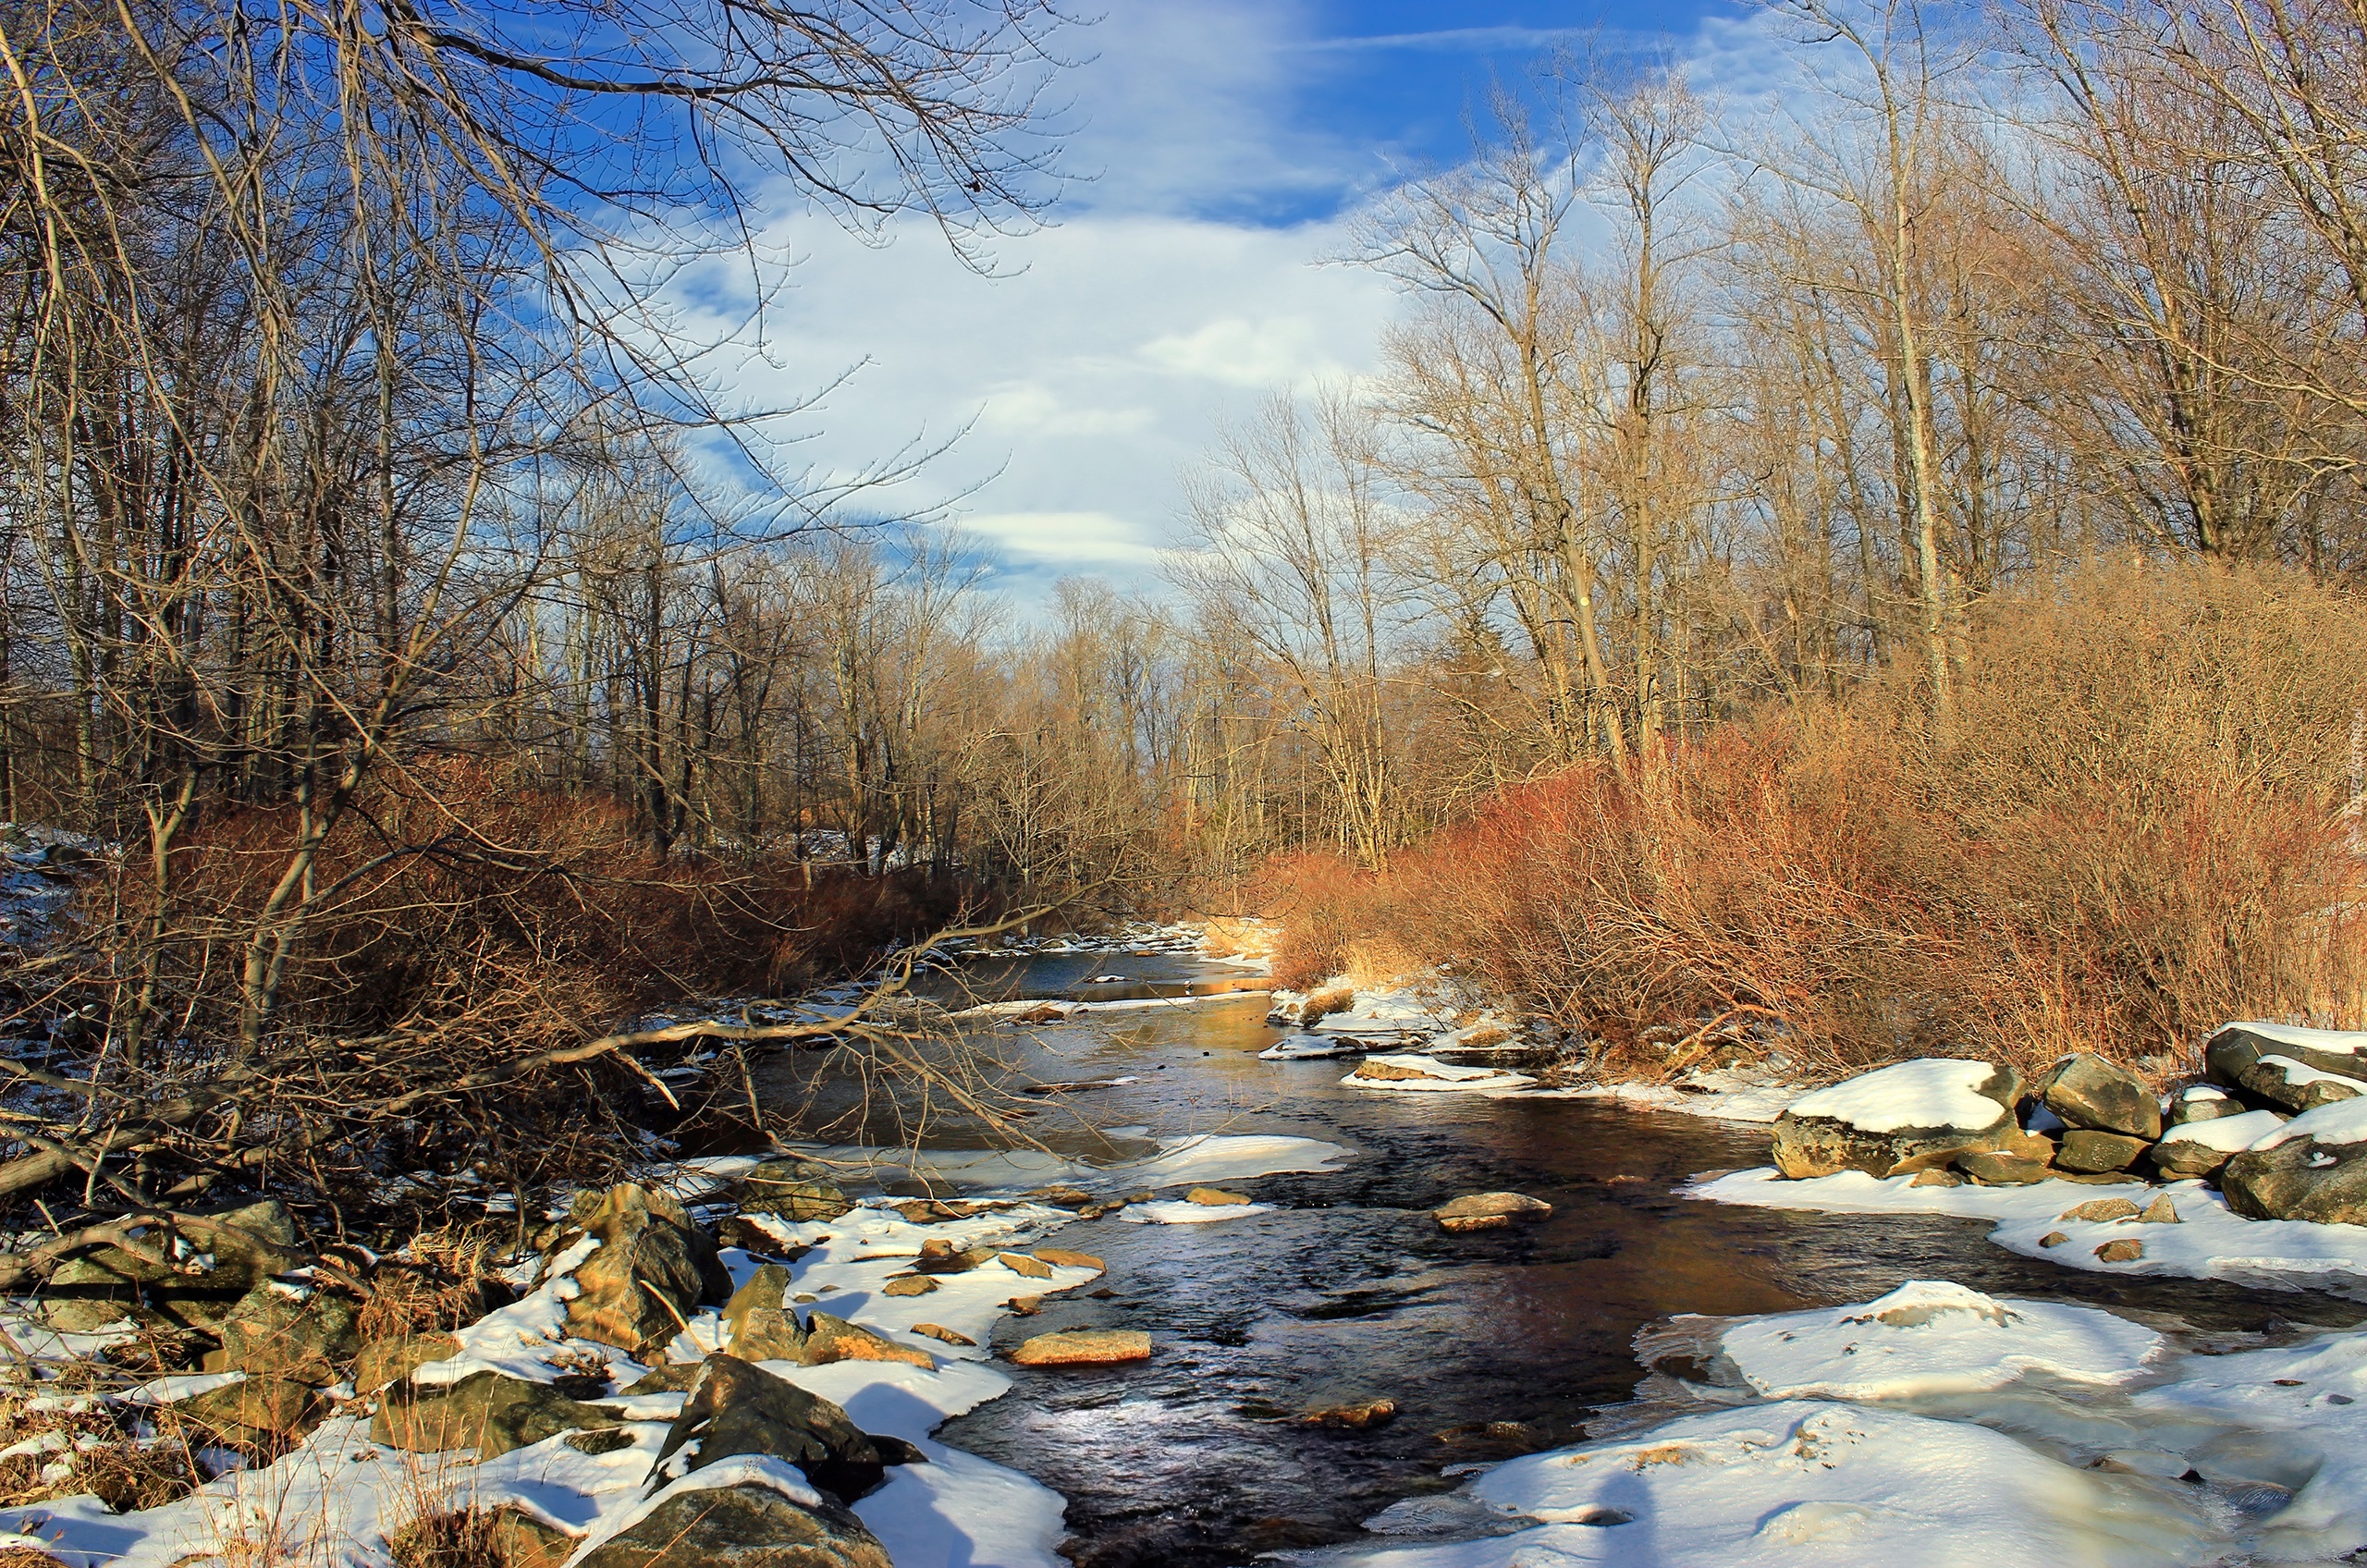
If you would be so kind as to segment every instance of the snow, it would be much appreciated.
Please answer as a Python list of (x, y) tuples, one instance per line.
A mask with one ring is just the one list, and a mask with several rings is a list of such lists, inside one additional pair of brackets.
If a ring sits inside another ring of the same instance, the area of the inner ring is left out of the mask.
[(2235, 1152), (2253, 1146), (2255, 1143), (2275, 1133), (2286, 1122), (2275, 1111), (2257, 1110), (2200, 1121), (2185, 1123), (2165, 1132), (2161, 1144), (2190, 1143), (2221, 1152)]
[(1345, 1561), (1378, 1568), (1551, 1568), (1564, 1564), (1718, 1564), (1722, 1568), (1993, 1568), (2003, 1562), (2079, 1564), (2083, 1568), (2140, 1568), (2199, 1561), (2211, 1533), (2209, 1519), (2184, 1488), (2145, 1477), (2073, 1467), (1986, 1427), (1889, 1411), (1802, 1400), (1686, 1416), (1645, 1435), (1527, 1456), (1493, 1468), (1470, 1486), (1470, 1496), (1506, 1520), (1536, 1522), (1507, 1536), (1443, 1545), (1413, 1545), (1353, 1553)]
[(1344, 1145), (1308, 1138), (1273, 1134), (1200, 1134), (1163, 1142), (1159, 1155), (1137, 1161), (1104, 1168), (1106, 1173), (1132, 1184), (1160, 1186), (1252, 1179), (1270, 1174), (1326, 1171), (1354, 1156)]
[(2340, 1031), (2253, 1022), (2226, 1023), (2214, 1035), (2233, 1029), (2239, 1029), (2275, 1043), (2338, 1054), (2367, 1055), (2367, 1032)]
[(1947, 1281), (1911, 1281), (1871, 1303), (1747, 1319), (1726, 1328), (1720, 1345), (1752, 1388), (1768, 1397), (1870, 1400), (1994, 1389), (2037, 1371), (2084, 1383), (2121, 1383), (2140, 1376), (2165, 1345), (2152, 1330), (2096, 1308), (2021, 1300), (2000, 1300)]
[(1126, 1222), (1171, 1225), (1208, 1223), (1241, 1218), (1270, 1211), (1274, 1206), (1256, 1203), (1231, 1205), (1204, 1205), (1183, 1201), (1164, 1201), (1152, 1203), (1130, 1205), (1116, 1216)]
[(1876, 1070), (1801, 1096), (1788, 1107), (1796, 1116), (1831, 1119), (1873, 1133), (1913, 1128), (1963, 1127), (1984, 1128), (1996, 1123), (2006, 1109), (1975, 1090), (1993, 1077), (1996, 1070), (1986, 1061), (1926, 1058)]
[(1327, 1170), (1355, 1152), (1337, 1144), (1309, 1138), (1268, 1134), (1194, 1134), (1163, 1140), (1158, 1154), (1135, 1160), (1099, 1165), (1039, 1150), (928, 1150), (875, 1147), (825, 1149), (816, 1145), (797, 1150), (828, 1158), (839, 1169), (862, 1171), (880, 1181), (907, 1177), (975, 1193), (1017, 1192), (1061, 1182), (1120, 1188), (1214, 1182), (1282, 1172)]
[[(2163, 1186), (2079, 1184), (2055, 1180), (2019, 1187), (1914, 1187), (1907, 1175), (1880, 1180), (1858, 1171), (1790, 1182), (1771, 1168), (1757, 1168), (1699, 1182), (1684, 1189), (1687, 1195), (1733, 1204), (1836, 1213), (1946, 1215), (1990, 1220), (1992, 1242), (2021, 1256), (2097, 1272), (2222, 1280), (2269, 1289), (2316, 1290), (2367, 1300), (2367, 1227), (2244, 1219), (2227, 1210), (2223, 1196), (2192, 1181)], [(2157, 1192), (2169, 1195), (2181, 1224), (2066, 1219), (2066, 1211), (2090, 1200), (2125, 1195), (2143, 1207)], [(2121, 1238), (2142, 1242), (2145, 1256), (2134, 1262), (2106, 1263), (2093, 1256), (2098, 1244)], [(2059, 1231), (2067, 1239), (2051, 1249), (2039, 1244), (2042, 1238)]]
[(2293, 1059), (2274, 1053), (2259, 1057), (2260, 1065), (2279, 1070), (2287, 1086), (2299, 1088), (2313, 1083), (2332, 1083), (2347, 1085), (2363, 1094), (2367, 1094), (2367, 1083), (2356, 1078), (2312, 1068)]
[(2268, 1148), (2305, 1136), (2333, 1147), (2367, 1142), (2367, 1095), (2329, 1103), (2306, 1111), (2267, 1132), (2250, 1147)]
[(1345, 1085), (1364, 1089), (1412, 1092), (1496, 1090), (1524, 1088), (1537, 1082), (1531, 1077), (1517, 1072), (1443, 1062), (1428, 1056), (1407, 1054), (1367, 1056), (1366, 1063), (1403, 1069), (1424, 1075), (1408, 1078), (1369, 1078), (1353, 1072), (1340, 1081)]
[(1751, 1070), (1710, 1069), (1692, 1072), (1669, 1084), (1619, 1083), (1587, 1085), (1569, 1089), (1539, 1091), (1538, 1097), (1610, 1100), (1641, 1109), (1757, 1124), (1772, 1123), (1807, 1093), (1800, 1087)]
[(1351, 1037), (1338, 1037), (1312, 1032), (1299, 1032), (1288, 1035), (1258, 1053), (1261, 1060), (1281, 1060), (1331, 1058), (1366, 1054), (1372, 1047), (1361, 1040)]

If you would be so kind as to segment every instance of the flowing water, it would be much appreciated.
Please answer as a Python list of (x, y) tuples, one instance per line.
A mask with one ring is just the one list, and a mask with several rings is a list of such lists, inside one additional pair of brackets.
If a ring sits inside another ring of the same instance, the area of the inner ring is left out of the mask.
[[(1445, 1469), (1574, 1441), (1637, 1395), (1636, 1331), (1675, 1314), (1740, 1315), (1865, 1300), (1914, 1278), (1945, 1278), (1991, 1293), (2083, 1301), (2208, 1332), (2353, 1324), (2361, 1309), (2327, 1297), (2263, 1294), (2227, 1286), (2110, 1277), (2044, 1266), (1988, 1244), (1982, 1225), (1937, 1218), (1819, 1216), (1714, 1205), (1674, 1194), (1694, 1173), (1765, 1163), (1766, 1130), (1587, 1102), (1375, 1092), (1341, 1086), (1351, 1061), (1263, 1062), (1265, 998), (1247, 996), (993, 1032), (993, 1045), (1042, 1080), (1134, 1079), (1110, 1088), (1058, 1097), (1037, 1125), (1048, 1145), (1084, 1149), (1188, 1132), (1268, 1132), (1326, 1139), (1356, 1151), (1335, 1171), (1235, 1182), (1275, 1211), (1204, 1226), (1135, 1225), (1110, 1217), (1063, 1228), (1057, 1244), (1103, 1256), (1107, 1294), (1048, 1298), (1040, 1317), (1004, 1319), (997, 1342), (1073, 1326), (1147, 1329), (1158, 1348), (1147, 1365), (1101, 1369), (1012, 1370), (1014, 1390), (945, 1427), (944, 1441), (1033, 1475), (1068, 1498), (1066, 1553), (1082, 1568), (1229, 1568), (1267, 1551), (1364, 1538), (1363, 1522), (1392, 1504), (1454, 1488)], [(974, 976), (998, 996), (1148, 994), (1227, 972), (1177, 958), (1097, 953), (1041, 960)], [(1523, 1230), (1447, 1235), (1427, 1212), (1454, 1195), (1502, 1188), (1551, 1202), (1551, 1219)], [(1291, 1419), (1307, 1411), (1382, 1397), (1398, 1402), (1396, 1421), (1370, 1432), (1316, 1428)]]

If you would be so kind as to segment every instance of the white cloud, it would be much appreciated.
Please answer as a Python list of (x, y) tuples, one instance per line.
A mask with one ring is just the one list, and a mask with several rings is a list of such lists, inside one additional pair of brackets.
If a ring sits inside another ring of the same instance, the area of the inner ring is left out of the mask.
[(1137, 570), (1155, 568), (1162, 553), (1159, 545), (1143, 541), (1128, 520), (1105, 511), (981, 513), (964, 518), (964, 531), (983, 538), (1012, 557), (1022, 568), (1046, 564), (1063, 569), (1117, 566)]

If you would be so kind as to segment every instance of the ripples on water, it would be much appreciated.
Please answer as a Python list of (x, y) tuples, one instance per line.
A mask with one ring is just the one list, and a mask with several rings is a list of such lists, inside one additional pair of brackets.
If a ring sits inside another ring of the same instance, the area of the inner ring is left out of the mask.
[[(1068, 1498), (1066, 1553), (1082, 1568), (1231, 1568), (1264, 1551), (1366, 1539), (1368, 1519), (1391, 1533), (1475, 1532), (1479, 1524), (1450, 1499), (1454, 1468), (1564, 1444), (1665, 1414), (1684, 1398), (1677, 1383), (1655, 1376), (1644, 1391), (1669, 1403), (1637, 1407), (1637, 1331), (1682, 1312), (1728, 1317), (1869, 1299), (1914, 1278), (1947, 1278), (1984, 1292), (2118, 1306), (2162, 1327), (2246, 1332), (2356, 1321), (2359, 1308), (2323, 1298), (2263, 1296), (2227, 1286), (2116, 1278), (2049, 1268), (1987, 1244), (1981, 1224), (1934, 1218), (1822, 1216), (1701, 1204), (1673, 1194), (1693, 1173), (1765, 1163), (1766, 1130), (1579, 1102), (1387, 1094), (1340, 1087), (1345, 1061), (1264, 1062), (1263, 997), (1112, 1013), (991, 1036), (1017, 1064), (1046, 1079), (1133, 1076), (1136, 1082), (1079, 1097), (1073, 1111), (1103, 1128), (1283, 1133), (1350, 1145), (1358, 1156), (1337, 1171), (1242, 1182), (1276, 1211), (1207, 1226), (1149, 1227), (1108, 1219), (1064, 1227), (1058, 1243), (1106, 1258), (1108, 1298), (1051, 1297), (1038, 1317), (1003, 1320), (998, 1343), (1072, 1326), (1145, 1328), (1159, 1345), (1151, 1363), (1117, 1369), (1012, 1370), (1014, 1390), (947, 1426), (944, 1441), (1033, 1475)], [(1042, 960), (989, 976), (1000, 995), (1057, 996), (1096, 974), (1156, 984), (1233, 973), (1181, 960), (1098, 953)], [(1525, 1230), (1445, 1235), (1427, 1212), (1453, 1195), (1513, 1189), (1552, 1202), (1551, 1218)], [(1309, 1428), (1292, 1420), (1306, 1411), (1382, 1397), (1397, 1401), (1399, 1417), (1376, 1432)], [(1109, 1141), (1053, 1114), (1040, 1129), (1054, 1146), (1110, 1148)], [(1104, 998), (1146, 988), (1133, 983), (1085, 991)]]

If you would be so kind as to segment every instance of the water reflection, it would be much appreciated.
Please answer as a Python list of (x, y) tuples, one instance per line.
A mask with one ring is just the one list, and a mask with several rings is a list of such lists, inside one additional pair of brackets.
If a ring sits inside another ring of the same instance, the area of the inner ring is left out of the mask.
[[(1734, 1317), (1869, 1298), (1914, 1278), (1948, 1278), (1991, 1293), (2070, 1299), (2128, 1309), (2162, 1326), (2223, 1330), (2355, 1322), (2361, 1309), (2328, 1298), (2255, 1295), (2234, 1287), (2087, 1274), (2048, 1267), (1988, 1245), (1981, 1224), (1938, 1218), (1821, 1216), (1712, 1206), (1674, 1195), (1693, 1173), (1764, 1162), (1765, 1131), (1578, 1102), (1387, 1094), (1341, 1087), (1343, 1061), (1264, 1062), (1263, 998), (1245, 998), (985, 1032), (1014, 1079), (1132, 1078), (1132, 1083), (1060, 1099), (1027, 1125), (1049, 1145), (1088, 1154), (1112, 1146), (1098, 1128), (1283, 1133), (1351, 1145), (1359, 1157), (1337, 1171), (1241, 1182), (1275, 1211), (1217, 1225), (1156, 1228), (1105, 1219), (1063, 1229), (1059, 1243), (1107, 1259), (1106, 1297), (1049, 1298), (1039, 1317), (1004, 1320), (1000, 1340), (1085, 1325), (1147, 1329), (1159, 1348), (1148, 1365), (1115, 1369), (1018, 1370), (1014, 1392), (948, 1426), (944, 1440), (1034, 1475), (1069, 1498), (1067, 1552), (1084, 1568), (1237, 1564), (1263, 1551), (1365, 1537), (1362, 1522), (1396, 1503), (1453, 1488), (1441, 1470), (1578, 1440), (1588, 1419), (1632, 1398), (1641, 1375), (1630, 1342), (1640, 1327), (1682, 1312)], [(1427, 1210), (1459, 1194), (1504, 1187), (1553, 1203), (1551, 1219), (1527, 1230), (1446, 1235)], [(1047, 961), (997, 981), (1025, 996), (1106, 973), (1171, 984), (1192, 978), (1190, 961), (1089, 954)], [(1399, 1402), (1394, 1424), (1367, 1432), (1300, 1426), (1301, 1413), (1378, 1397)]]

